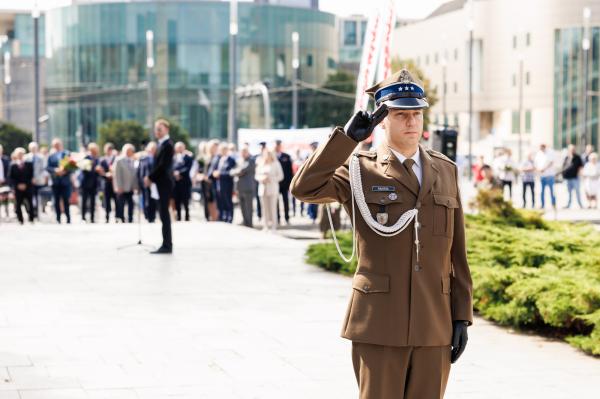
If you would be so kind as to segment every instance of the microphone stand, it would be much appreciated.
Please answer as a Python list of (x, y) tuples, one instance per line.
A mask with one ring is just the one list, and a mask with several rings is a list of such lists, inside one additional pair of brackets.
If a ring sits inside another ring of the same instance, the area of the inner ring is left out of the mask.
[(144, 244), (142, 240), (142, 230), (141, 215), (142, 211), (141, 202), (141, 198), (142, 194), (140, 189), (137, 196), (138, 198), (136, 209), (137, 207), (137, 214), (138, 236), (138, 241), (135, 243), (129, 244), (122, 246), (118, 247), (117, 250), (121, 250), (134, 247), (141, 247), (147, 249), (154, 249), (154, 247), (150, 245)]

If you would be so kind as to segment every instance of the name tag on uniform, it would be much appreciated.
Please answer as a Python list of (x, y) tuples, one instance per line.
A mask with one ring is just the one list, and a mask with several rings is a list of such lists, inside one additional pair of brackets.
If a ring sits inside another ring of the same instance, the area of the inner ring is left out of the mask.
[(395, 192), (396, 190), (397, 189), (393, 186), (372, 186), (371, 192)]

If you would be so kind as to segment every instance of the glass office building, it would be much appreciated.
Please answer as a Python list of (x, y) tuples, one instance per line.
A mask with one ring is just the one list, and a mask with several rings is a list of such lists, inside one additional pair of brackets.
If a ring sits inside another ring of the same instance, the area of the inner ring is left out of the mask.
[[(580, 27), (560, 29), (555, 30), (554, 73), (554, 148), (563, 148), (569, 144), (574, 144), (581, 148), (585, 144), (591, 144), (598, 149), (599, 129), (599, 115), (600, 105), (599, 101), (600, 51), (600, 27), (590, 27), (590, 47), (588, 51), (587, 78), (587, 120), (584, 120), (584, 113), (585, 69), (582, 45), (584, 30)], [(587, 128), (587, 134), (585, 134), (584, 123)]]
[[(229, 89), (229, 3), (220, 1), (187, 1), (114, 2), (73, 5), (48, 11), (45, 18), (46, 96), (50, 135), (64, 138), (71, 149), (79, 143), (95, 139), (99, 125), (113, 119), (135, 120), (148, 124), (149, 104), (155, 104), (150, 115), (171, 117), (189, 131), (192, 139), (226, 138)], [(337, 66), (338, 44), (334, 15), (313, 9), (250, 3), (238, 3), (239, 30), (237, 52), (238, 61), (237, 72), (239, 86), (267, 80), (272, 89), (289, 87), (292, 77), (292, 32), (298, 31), (300, 39), (300, 79), (308, 83), (322, 84)], [(254, 99), (240, 99), (239, 127), (264, 127), (256, 124), (262, 117), (261, 107), (246, 105)], [(291, 105), (278, 105), (275, 98), (272, 105), (273, 127), (289, 127), (291, 123)], [(155, 65), (149, 74), (146, 65), (147, 50), (146, 33), (149, 29), (153, 32)]]

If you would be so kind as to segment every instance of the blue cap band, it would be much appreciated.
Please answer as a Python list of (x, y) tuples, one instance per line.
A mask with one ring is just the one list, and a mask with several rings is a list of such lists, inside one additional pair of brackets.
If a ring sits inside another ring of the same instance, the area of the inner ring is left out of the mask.
[(425, 96), (424, 90), (418, 85), (413, 83), (395, 83), (378, 90), (375, 94), (375, 100), (376, 104), (386, 101), (388, 101), (400, 98), (414, 98), (423, 99)]

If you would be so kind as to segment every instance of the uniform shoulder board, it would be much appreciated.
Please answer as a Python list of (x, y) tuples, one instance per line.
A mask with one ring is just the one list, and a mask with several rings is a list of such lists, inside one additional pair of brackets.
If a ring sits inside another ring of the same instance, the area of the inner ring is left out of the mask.
[(375, 151), (370, 151), (362, 150), (357, 152), (357, 155), (361, 157), (374, 158), (377, 156), (377, 152)]
[(431, 149), (427, 149), (427, 152), (432, 156), (446, 161), (451, 163), (455, 165), (455, 162), (443, 154), (437, 151)]

